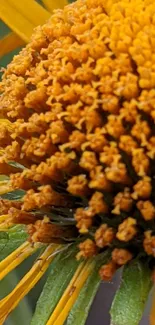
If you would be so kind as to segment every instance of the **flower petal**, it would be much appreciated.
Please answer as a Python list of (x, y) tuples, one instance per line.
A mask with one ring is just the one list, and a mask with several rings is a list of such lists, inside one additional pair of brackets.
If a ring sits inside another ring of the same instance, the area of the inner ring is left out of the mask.
[(92, 272), (95, 266), (95, 265), (94, 261), (90, 260), (89, 260), (85, 263), (81, 263), (78, 268), (75, 274), (70, 283), (56, 307), (53, 313), (48, 321), (46, 325), (63, 325), (69, 313), (79, 294), (87, 279)]
[(55, 1), (47, 0), (42, 0), (47, 9), (52, 13), (54, 9), (61, 8), (62, 8), (69, 3), (68, 2), (67, 0), (59, 0)]
[[(25, 42), (29, 42), (30, 39), (34, 29), (38, 24), (42, 24), (43, 23), (48, 19), (50, 15), (45, 9), (40, 6), (34, 1), (32, 0), (32, 4), (30, 0), (26, 1), (22, 1), (21, 3), (17, 0), (11, 1), (1, 0), (0, 11), (0, 18)], [(33, 17), (33, 21), (32, 23), (32, 19)], [(34, 9), (35, 6), (35, 11)], [(42, 16), (41, 14), (42, 11)]]
[(57, 305), (52, 315), (47, 323), (48, 324), (53, 324), (54, 320), (56, 320), (59, 315), (60, 311), (61, 310), (63, 309), (67, 302), (70, 296), (72, 291), (74, 288), (74, 284), (81, 272), (82, 271), (85, 264), (83, 261), (78, 267), (74, 275), (65, 291)]
[(8, 215), (7, 214), (5, 215), (1, 215), (0, 218), (0, 224), (1, 224), (8, 219)]
[[(18, 11), (29, 21), (35, 26), (41, 25), (45, 23), (50, 17), (51, 16), (49, 12), (34, 0), (24, 0), (20, 1), (16, 0), (8, 0), (8, 3), (14, 8)], [(57, 7), (58, 9), (58, 4)]]
[[(5, 38), (0, 39), (0, 58), (19, 47), (23, 46), (25, 43), (20, 37), (13, 32), (10, 32), (9, 34), (4, 37)], [(1, 124), (1, 120), (0, 122)]]
[(0, 218), (0, 232), (5, 231), (12, 226), (13, 226), (13, 223), (9, 220), (9, 216), (7, 215), (1, 215)]
[[(13, 130), (13, 126), (12, 122), (7, 119), (4, 118), (0, 118), (0, 124), (7, 127), (9, 131), (12, 131)], [(0, 44), (1, 46), (1, 41), (5, 40), (6, 37), (7, 39), (8, 35), (13, 34), (15, 33), (11, 33), (9, 34), (2, 40), (0, 40)], [(1, 47), (0, 50), (1, 52)], [(13, 42), (13, 39), (12, 40)]]
[(7, 182), (7, 184), (2, 183), (4, 182), (0, 182), (0, 195), (10, 192), (12, 189), (12, 188), (9, 182)]
[(1, 280), (10, 272), (14, 269), (20, 264), (28, 257), (34, 253), (41, 245), (38, 243), (32, 246), (33, 245), (29, 242), (27, 241), (19, 247), (8, 256), (2, 261), (0, 263), (0, 280)]
[(31, 269), (22, 279), (11, 293), (3, 299), (1, 300), (0, 305), (0, 312), (1, 310), (0, 317), (0, 324), (4, 324), (3, 323), (8, 315), (18, 304), (27, 293), (31, 290), (44, 274), (46, 271), (51, 262), (54, 257), (54, 252), (61, 246), (55, 245), (49, 245), (43, 253), (37, 260)]
[[(101, 282), (101, 280), (99, 276), (99, 270), (101, 266), (104, 262), (104, 258), (103, 257), (102, 262), (96, 260), (95, 265), (95, 270), (93, 270), (92, 274), (89, 276), (78, 297), (70, 312), (66, 322), (65, 325), (73, 325), (71, 324), (78, 325), (85, 325), (86, 320), (94, 298), (95, 298), (96, 293)], [(105, 261), (107, 260), (106, 258)]]

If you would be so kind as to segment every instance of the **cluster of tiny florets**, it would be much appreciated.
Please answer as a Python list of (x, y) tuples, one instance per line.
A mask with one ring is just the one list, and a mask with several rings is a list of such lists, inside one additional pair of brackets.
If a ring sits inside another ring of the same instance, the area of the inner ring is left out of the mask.
[[(72, 227), (75, 236), (81, 235), (80, 250), (77, 257), (88, 258), (110, 248), (112, 257), (109, 262), (100, 269), (101, 278), (109, 279), (118, 267), (125, 264), (140, 253), (155, 258), (155, 167), (155, 58), (154, 50), (155, 42), (155, 5), (153, 0), (97, 0), (79, 0), (75, 3), (67, 6), (62, 10), (57, 10), (45, 25), (36, 29), (31, 41), (9, 65), (4, 73), (0, 87), (1, 93), (0, 104), (1, 116), (9, 121), (2, 124), (0, 132), (0, 144), (2, 151), (0, 159), (0, 170), (10, 176), (10, 188), (15, 189), (24, 189), (26, 193), (20, 203), (10, 206), (5, 200), (0, 203), (1, 214), (5, 210), (13, 223), (28, 223), (28, 230), (32, 241), (50, 242), (60, 237), (72, 237)], [(52, 224), (52, 213), (56, 213), (64, 218), (72, 217), (73, 223), (70, 227)], [(8, 161), (15, 161), (25, 166), (24, 170), (18, 170), (8, 165)]]

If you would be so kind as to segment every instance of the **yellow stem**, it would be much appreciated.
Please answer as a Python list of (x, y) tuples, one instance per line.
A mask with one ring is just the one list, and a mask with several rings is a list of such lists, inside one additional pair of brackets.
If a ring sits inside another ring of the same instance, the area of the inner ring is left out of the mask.
[(87, 279), (93, 270), (95, 265), (95, 263), (94, 262), (89, 260), (85, 263), (81, 263), (76, 272), (68, 287), (65, 291), (61, 299), (60, 300), (51, 316), (46, 325), (63, 325), (68, 316), (68, 315), (78, 296)]
[(152, 305), (150, 315), (150, 325), (155, 325), (155, 285), (154, 287), (153, 291), (154, 289), (153, 294)]
[(60, 246), (56, 245), (49, 245), (44, 252), (40, 257), (35, 263), (31, 269), (22, 279), (11, 293), (3, 299), (1, 300), (0, 305), (0, 324), (3, 324), (5, 320), (8, 315), (18, 304), (25, 295), (31, 290), (44, 274), (51, 262), (54, 257), (54, 254), (53, 254), (56, 250), (60, 248)]
[(7, 257), (1, 262), (0, 263), (0, 280), (2, 280), (5, 276), (19, 265), (28, 257), (34, 253), (41, 245), (37, 243), (36, 244), (32, 246), (33, 245), (29, 242), (26, 242), (23, 244)]
[[(9, 34), (4, 37), (5, 38), (0, 39), (0, 58), (19, 47), (23, 46), (25, 43), (20, 37), (13, 32), (10, 32)], [(0, 122), (1, 124), (1, 119)]]

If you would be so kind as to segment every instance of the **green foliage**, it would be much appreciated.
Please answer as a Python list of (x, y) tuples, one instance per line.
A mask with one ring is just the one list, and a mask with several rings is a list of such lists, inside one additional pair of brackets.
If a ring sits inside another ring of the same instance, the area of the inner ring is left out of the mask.
[(113, 325), (138, 325), (140, 321), (144, 310), (146, 300), (147, 302), (148, 295), (152, 285), (151, 276), (151, 272), (149, 268), (145, 265), (139, 261), (133, 262), (128, 265), (124, 267), (124, 270), (121, 285), (115, 296), (111, 309), (111, 317)]
[(15, 190), (10, 192), (9, 192), (1, 195), (1, 198), (4, 199), (12, 201), (16, 201), (17, 199), (17, 201), (22, 199), (25, 194), (25, 191), (23, 190)]
[(8, 231), (4, 232), (0, 232), (0, 260), (2, 260), (18, 247), (26, 240), (28, 236), (25, 230), (25, 227), (23, 226), (18, 225), (11, 228)]
[(19, 163), (14, 161), (10, 161), (6, 162), (9, 163), (7, 164), (15, 168), (24, 170), (25, 168), (26, 170), (26, 167)]

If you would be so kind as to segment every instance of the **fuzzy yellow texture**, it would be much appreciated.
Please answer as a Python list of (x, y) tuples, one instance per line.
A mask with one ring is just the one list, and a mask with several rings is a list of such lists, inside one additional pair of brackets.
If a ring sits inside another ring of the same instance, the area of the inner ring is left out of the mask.
[[(147, 219), (154, 220), (155, 216), (152, 200), (154, 196), (154, 169), (152, 168), (155, 158), (155, 57), (154, 49), (155, 45), (155, 5), (153, 0), (118, 1), (112, 0), (107, 1), (101, 0), (79, 0), (75, 3), (68, 5), (62, 10), (57, 10), (46, 24), (37, 28), (29, 44), (13, 60), (8, 66), (4, 73), (0, 87), (1, 91), (0, 106), (1, 114), (12, 122), (11, 131), (5, 124), (0, 132), (0, 142), (2, 149), (8, 144), (0, 159), (1, 169), (10, 175), (10, 183), (13, 188), (24, 188), (27, 192), (23, 199), (21, 210), (30, 212), (34, 209), (53, 206), (69, 207), (74, 208), (70, 193), (74, 198), (84, 196), (88, 201), (87, 209), (79, 207), (74, 212), (75, 221), (80, 233), (86, 236), (94, 225), (98, 214), (111, 218), (115, 218), (125, 212), (127, 218), (121, 220), (119, 224), (112, 229), (108, 222), (100, 221), (100, 226), (110, 234), (109, 241), (105, 240), (105, 231), (99, 241), (107, 247), (111, 244), (112, 239), (116, 237), (121, 242), (129, 242), (138, 236), (142, 219), (145, 223), (144, 232), (150, 227)], [(13, 160), (24, 164), (27, 168), (21, 172), (7, 172), (7, 160)], [(95, 255), (100, 249), (98, 242), (96, 233), (91, 243), (92, 251), (88, 255)], [(81, 256), (87, 257), (88, 238), (81, 246)], [(64, 193), (58, 193), (54, 184), (63, 184), (67, 182)], [(31, 228), (31, 238), (39, 238), (32, 230), (37, 233), (37, 224)], [(110, 204), (106, 202), (106, 194), (112, 194), (112, 200)], [(148, 251), (141, 236), (141, 249)], [(134, 212), (138, 213), (138, 220), (134, 216)]]

